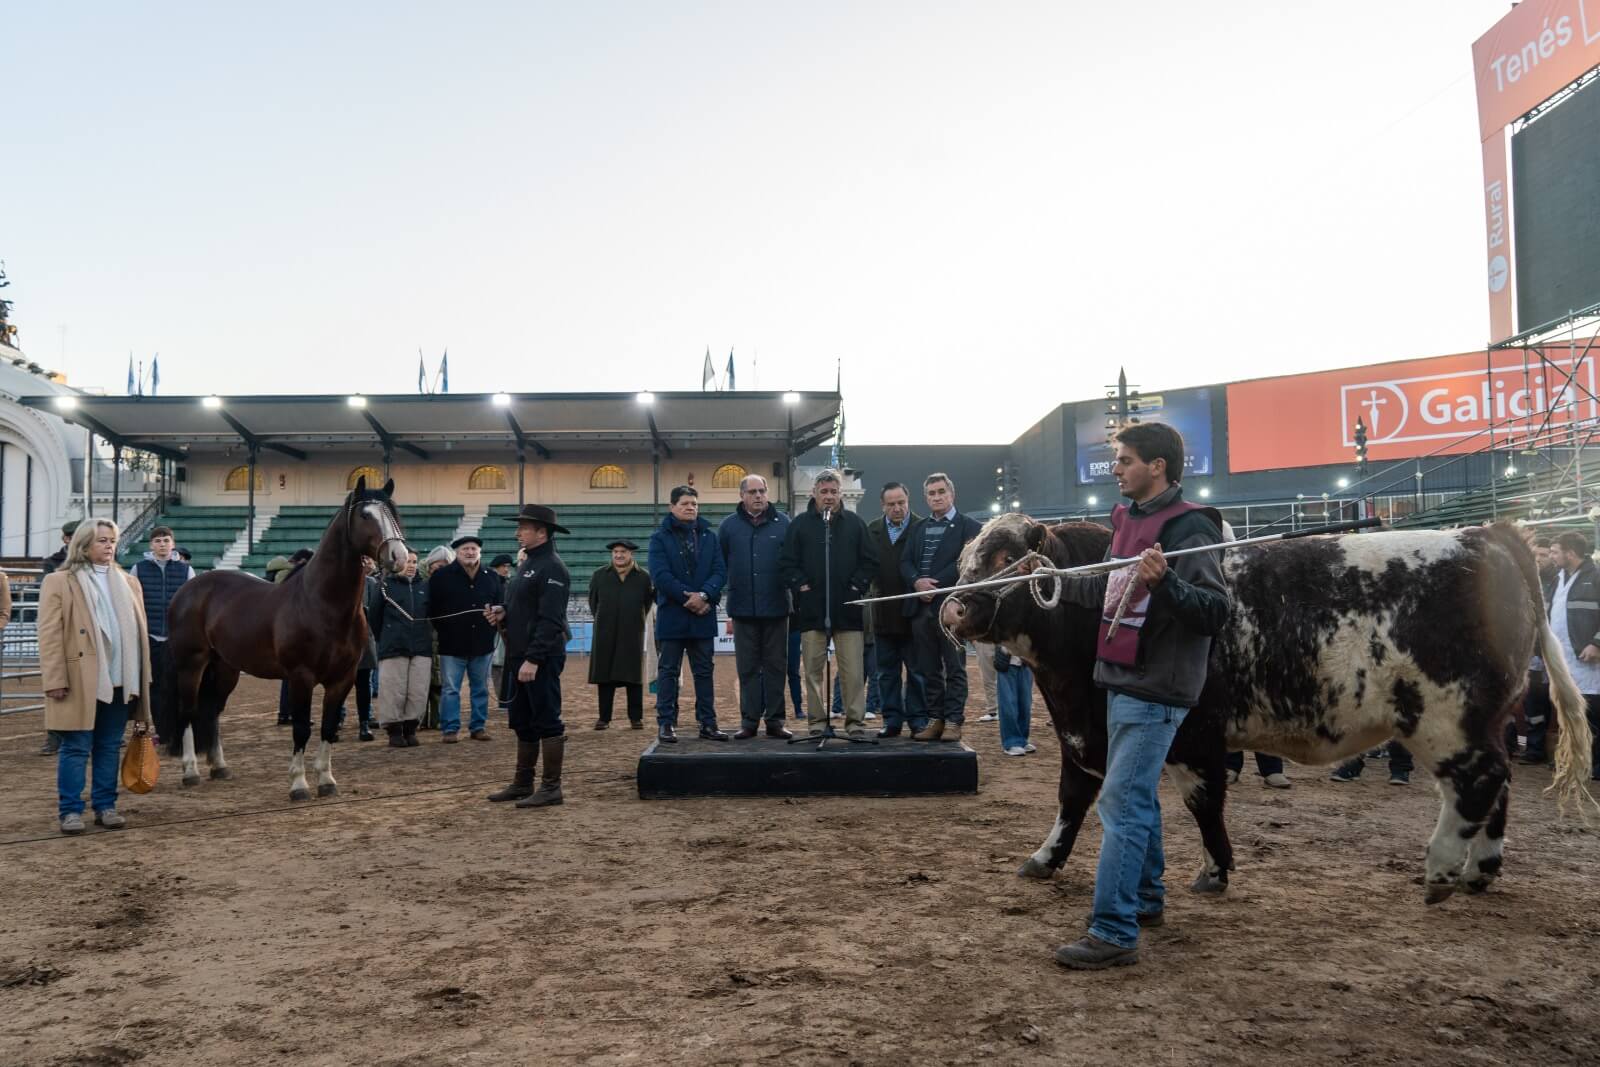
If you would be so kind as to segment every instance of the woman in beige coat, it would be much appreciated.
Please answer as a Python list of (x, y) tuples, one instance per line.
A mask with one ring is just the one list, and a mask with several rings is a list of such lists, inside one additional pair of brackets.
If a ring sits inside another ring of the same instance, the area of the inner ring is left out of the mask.
[(119, 528), (108, 519), (89, 519), (80, 525), (69, 542), (64, 567), (46, 576), (41, 585), (37, 627), (43, 688), (47, 697), (46, 728), (62, 735), (57, 764), (60, 832), (82, 834), (86, 766), (92, 767), (92, 803), (97, 824), (114, 830), (127, 824), (116, 810), (120, 749), (129, 715), (149, 726), (149, 701), (142, 698), (152, 686), (148, 631), (140, 585), (114, 562)]

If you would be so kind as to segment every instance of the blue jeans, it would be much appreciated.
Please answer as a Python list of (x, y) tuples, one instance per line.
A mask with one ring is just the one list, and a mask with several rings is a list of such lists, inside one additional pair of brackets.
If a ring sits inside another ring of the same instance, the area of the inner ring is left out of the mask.
[(679, 676), (683, 657), (687, 651), (694, 686), (696, 719), (702, 727), (716, 729), (717, 723), (713, 683), (714, 639), (665, 639), (658, 642), (657, 711), (658, 725), (677, 725)]
[(110, 703), (98, 702), (93, 730), (60, 731), (62, 741), (58, 756), (58, 815), (84, 813), (83, 794), (87, 770), (92, 766), (91, 803), (96, 812), (115, 809), (118, 795), (121, 744), (128, 717), (127, 703), (119, 698)]
[(1097, 806), (1103, 830), (1089, 934), (1101, 940), (1126, 949), (1136, 945), (1139, 933), (1137, 914), (1159, 912), (1164, 906), (1162, 826), (1157, 788), (1167, 752), (1188, 709), (1162, 705), (1111, 691), (1107, 711), (1108, 735), (1107, 767)]
[(445, 735), (458, 733), (460, 729), (460, 690), (464, 676), (471, 687), (469, 731), (475, 732), (486, 728), (488, 717), (488, 691), (491, 654), (487, 654), (471, 657), (440, 656), (441, 692), (439, 702), (440, 732)]
[(1031, 719), (1032, 679), (1031, 670), (1025, 665), (1012, 665), (1006, 671), (996, 671), (996, 685), (1001, 743), (1002, 749), (1024, 746), (1029, 742)]
[(918, 731), (926, 727), (928, 720), (922, 675), (916, 670), (913, 640), (909, 635), (902, 637), (879, 635), (875, 640), (876, 681), (879, 689), (884, 728), (898, 728), (905, 724)]

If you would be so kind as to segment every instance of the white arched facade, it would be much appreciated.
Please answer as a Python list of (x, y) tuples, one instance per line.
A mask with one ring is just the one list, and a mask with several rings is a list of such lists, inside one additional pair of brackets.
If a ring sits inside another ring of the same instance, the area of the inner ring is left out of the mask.
[(0, 349), (0, 377), (0, 556), (47, 555), (59, 546), (61, 524), (82, 514), (81, 500), (74, 496), (74, 471), (80, 468), (85, 443), (82, 433), (52, 415), (18, 404), (17, 396), (73, 392), (67, 388), (14, 363), (21, 354), (3, 345)]

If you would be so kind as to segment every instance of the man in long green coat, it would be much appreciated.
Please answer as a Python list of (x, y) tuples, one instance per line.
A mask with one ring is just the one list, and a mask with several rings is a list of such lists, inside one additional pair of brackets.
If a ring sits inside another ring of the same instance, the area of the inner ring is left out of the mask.
[(589, 670), (589, 682), (598, 686), (599, 716), (594, 729), (608, 729), (612, 717), (614, 697), (618, 685), (625, 688), (630, 729), (642, 729), (644, 629), (645, 621), (654, 600), (654, 588), (649, 575), (635, 564), (636, 543), (621, 539), (608, 544), (612, 559), (611, 564), (596, 571), (590, 579), (588, 597), (594, 624)]

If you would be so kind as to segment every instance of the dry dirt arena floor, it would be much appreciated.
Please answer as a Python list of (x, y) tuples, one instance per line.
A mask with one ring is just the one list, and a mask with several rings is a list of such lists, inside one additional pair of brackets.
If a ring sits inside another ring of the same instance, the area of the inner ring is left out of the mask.
[[(595, 704), (581, 656), (568, 663), (566, 806), (520, 812), (482, 799), (509, 776), (514, 746), (498, 717), (493, 742), (393, 750), (348, 739), (335, 748), (340, 798), (288, 805), (288, 731), (274, 726), (276, 684), (246, 679), (224, 717), (233, 780), (181, 789), (172, 759), (153, 794), (122, 797), (131, 829), (63, 839), (54, 833), (53, 761), (41, 757), (38, 713), (0, 719), (0, 1065), (357, 1064), (1081, 1064), (1597, 1064), (1600, 1055), (1600, 837), (1556, 818), (1543, 769), (1517, 769), (1505, 876), (1487, 896), (1422, 905), (1421, 854), (1437, 812), (1430, 781), (1392, 789), (1380, 762), (1357, 785), (1332, 785), (1321, 768), (1291, 767), (1292, 791), (1265, 791), (1251, 771), (1229, 799), (1238, 870), (1225, 899), (1199, 899), (1184, 888), (1200, 866), (1199, 838), (1179, 800), (1163, 785), (1170, 889), (1167, 926), (1146, 934), (1139, 966), (1087, 975), (1058, 968), (1050, 952), (1083, 930), (1100, 830), (1092, 818), (1066, 868), (1052, 884), (1018, 880), (1013, 872), (1053, 822), (1059, 748), (1038, 706), (1035, 757), (1003, 758), (993, 724), (969, 726), (983, 776), (979, 795), (928, 799), (706, 799), (640, 802), (632, 775), (650, 733), (592, 730)], [(717, 660), (720, 708), (733, 708), (731, 661)]]

